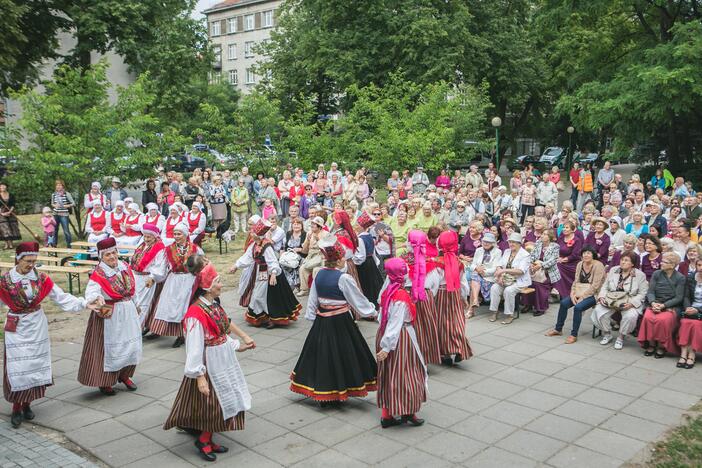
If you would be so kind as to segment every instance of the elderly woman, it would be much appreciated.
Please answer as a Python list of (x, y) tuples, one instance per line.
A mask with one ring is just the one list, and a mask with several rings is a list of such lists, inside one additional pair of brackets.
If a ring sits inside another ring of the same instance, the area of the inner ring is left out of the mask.
[(209, 192), (208, 200), (211, 207), (211, 216), (213, 228), (217, 228), (227, 217), (227, 193), (226, 189), (222, 184), (221, 176), (218, 175), (213, 178), (213, 184)]
[(614, 249), (610, 260), (608, 264), (609, 269), (619, 265), (621, 257), (625, 252), (629, 252), (633, 254), (635, 259), (634, 264), (634, 268), (639, 268), (640, 262), (640, 257), (636, 250), (637, 242), (637, 238), (632, 234), (626, 234), (623, 240), (623, 244), (621, 248)]
[(567, 316), (568, 309), (573, 308), (573, 321), (571, 333), (565, 340), (566, 345), (576, 343), (583, 312), (595, 306), (596, 302), (595, 296), (605, 280), (605, 266), (598, 260), (596, 250), (591, 246), (584, 246), (581, 252), (582, 260), (577, 264), (575, 278), (568, 295), (561, 300), (557, 321), (555, 327), (547, 332), (545, 336), (560, 336)]
[(489, 320), (494, 323), (498, 318), (500, 301), (504, 296), (504, 313), (506, 317), (501, 323), (505, 325), (511, 324), (514, 319), (515, 301), (516, 296), (521, 289), (530, 285), (532, 281), (529, 271), (531, 262), (530, 254), (522, 248), (522, 235), (515, 232), (508, 237), (509, 248), (503, 252), (499, 265), (495, 273), (495, 283), (491, 286), (490, 297), (490, 310), (493, 314)]
[(607, 263), (609, 255), (609, 248), (611, 244), (611, 240), (606, 231), (608, 227), (607, 219), (600, 217), (594, 217), (591, 222), (591, 230), (587, 236), (584, 243), (586, 245), (592, 245), (596, 250), (598, 254), (598, 258), (600, 258), (603, 263)]
[(502, 252), (496, 248), (496, 238), (493, 233), (489, 232), (483, 235), (482, 240), (482, 245), (475, 252), (471, 265), (470, 299), (469, 306), (468, 319), (475, 315), (475, 310), (479, 307), (480, 303), (479, 295), (486, 301), (490, 301), (490, 292), (492, 287), (495, 282), (495, 274), (502, 258)]
[(678, 313), (683, 304), (685, 284), (685, 277), (675, 269), (680, 261), (679, 257), (676, 253), (670, 252), (662, 255), (661, 269), (653, 272), (646, 297), (648, 307), (645, 312), (638, 335), (638, 341), (645, 350), (644, 355), (650, 356), (655, 354), (654, 358), (663, 358), (666, 352), (677, 353), (678, 349), (674, 336), (678, 325)]
[(610, 254), (613, 254), (614, 249), (622, 247), (623, 243), (626, 233), (624, 229), (622, 229), (622, 219), (618, 216), (613, 216), (609, 218), (609, 229), (606, 231), (610, 238)]
[(636, 255), (632, 252), (625, 252), (620, 255), (620, 266), (615, 266), (610, 270), (597, 298), (597, 304), (591, 315), (591, 319), (594, 325), (604, 333), (599, 344), (607, 345), (613, 340), (611, 320), (613, 314), (619, 312), (621, 316), (619, 335), (614, 344), (614, 349), (622, 350), (625, 339), (635, 330), (639, 317), (642, 313), (646, 294), (648, 289), (648, 283), (643, 272), (635, 268)]
[(576, 232), (577, 226), (571, 219), (564, 222), (562, 232), (558, 238), (559, 252), (559, 258), (557, 261), (559, 272), (561, 277), (559, 281), (554, 285), (562, 298), (568, 298), (571, 293), (571, 289), (576, 277), (575, 275), (578, 263), (581, 259), (581, 253), (583, 242), (583, 238)]
[(87, 241), (91, 243), (96, 243), (108, 237), (110, 230), (110, 217), (99, 200), (94, 200), (92, 209), (86, 216), (85, 232), (88, 234)]
[(470, 262), (476, 251), (481, 246), (481, 238), (483, 234), (483, 226), (480, 221), (474, 220), (468, 225), (468, 232), (461, 241), (459, 248), (459, 255), (462, 260)]
[(149, 324), (153, 315), (153, 303), (157, 287), (156, 283), (160, 283), (164, 280), (166, 259), (165, 254), (165, 246), (160, 237), (160, 229), (154, 224), (147, 223), (142, 226), (143, 241), (136, 249), (130, 261), (135, 280), (135, 303), (139, 312), (142, 329)]
[(685, 258), (678, 266), (678, 271), (682, 274), (687, 277), (688, 275), (693, 274), (697, 271), (696, 265), (699, 258), (702, 257), (702, 246), (699, 244), (690, 244), (687, 248)]
[(681, 348), (681, 357), (676, 367), (690, 369), (694, 366), (695, 360), (695, 356), (697, 352), (702, 352), (702, 259), (696, 259), (695, 272), (687, 277), (683, 303), (683, 308), (679, 311), (680, 327), (678, 335), (678, 344)]
[(462, 237), (466, 233), (472, 217), (468, 210), (466, 210), (466, 205), (464, 201), (460, 201), (456, 203), (456, 208), (451, 211), (449, 218), (448, 225), (451, 229), (455, 231)]
[(651, 236), (646, 235), (644, 242), (644, 249), (645, 253), (641, 259), (641, 269), (644, 273), (648, 281), (650, 281), (653, 273), (661, 268), (661, 264), (663, 248), (659, 239)]
[(625, 229), (627, 233), (631, 233), (638, 237), (643, 234), (647, 234), (649, 231), (649, 226), (645, 223), (643, 213), (637, 211), (632, 213), (630, 222), (627, 224)]
[(532, 286), (535, 290), (535, 293), (523, 297), (522, 301), (525, 307), (523, 311), (534, 309), (534, 316), (542, 316), (548, 308), (549, 304), (548, 299), (553, 286), (560, 278), (560, 274), (558, 270), (557, 263), (559, 251), (559, 245), (555, 242), (556, 238), (553, 229), (549, 229), (542, 232), (540, 237), (536, 242), (530, 255), (531, 265), (529, 270), (532, 280)]

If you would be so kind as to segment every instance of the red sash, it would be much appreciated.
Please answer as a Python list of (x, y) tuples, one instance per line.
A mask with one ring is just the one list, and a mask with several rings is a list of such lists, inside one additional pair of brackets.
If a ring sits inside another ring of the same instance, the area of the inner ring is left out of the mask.
[(155, 242), (147, 252), (145, 243), (140, 244), (131, 260), (131, 264), (133, 269), (138, 272), (144, 272), (148, 266), (154, 259), (158, 253), (164, 250), (165, 246), (162, 241), (159, 239)]
[(187, 270), (185, 265), (189, 257), (197, 252), (198, 247), (194, 244), (188, 241), (189, 247), (185, 255), (178, 254), (178, 249), (176, 243), (174, 242), (166, 248), (166, 257), (171, 267), (171, 272), (178, 273), (185, 273)]
[(133, 272), (129, 266), (119, 274), (114, 275), (110, 277), (106, 276), (104, 271), (98, 266), (90, 276), (90, 280), (94, 281), (99, 284), (104, 292), (109, 296), (112, 301), (116, 302), (130, 298), (135, 294), (135, 282)]
[(89, 215), (90, 217), (91, 227), (93, 231), (100, 232), (105, 230), (106, 222), (107, 221), (106, 216), (106, 212), (103, 210), (100, 215), (95, 215), (93, 211)]
[(50, 293), (53, 288), (54, 284), (50, 277), (44, 273), (34, 270), (38, 280), (30, 282), (35, 293), (31, 301), (27, 298), (26, 293), (21, 284), (12, 282), (9, 271), (0, 276), (0, 298), (9, 308), (13, 313), (32, 312), (38, 310), (43, 299)]
[(111, 218), (111, 227), (114, 233), (117, 234), (123, 234), (122, 228), (121, 224), (125, 216), (123, 212), (122, 215), (119, 219), (115, 219), (115, 214), (114, 212), (110, 214)]
[(140, 232), (133, 229), (132, 226), (138, 224), (139, 219), (140, 215), (137, 215), (133, 216), (128, 216), (126, 220), (125, 219), (126, 229), (126, 235), (130, 237), (136, 237), (141, 235), (141, 233)]

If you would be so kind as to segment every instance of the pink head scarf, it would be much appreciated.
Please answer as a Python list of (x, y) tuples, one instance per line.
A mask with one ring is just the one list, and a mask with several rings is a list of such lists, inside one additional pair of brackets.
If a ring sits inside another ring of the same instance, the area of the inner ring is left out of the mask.
[(386, 261), (384, 265), (385, 270), (388, 281), (388, 285), (381, 295), (381, 299), (380, 303), (381, 311), (380, 332), (383, 333), (388, 320), (390, 303), (394, 300), (399, 300), (406, 303), (410, 309), (410, 313), (413, 321), (416, 314), (416, 309), (407, 292), (402, 288), (404, 283), (404, 278), (409, 269), (407, 263), (401, 258), (394, 257)]
[(455, 291), (460, 289), (460, 265), (456, 254), (458, 250), (458, 237), (457, 232), (450, 230), (441, 233), (438, 239), (438, 247), (443, 253), (444, 269), (446, 286), (446, 290), (450, 292)]
[(411, 296), (413, 301), (426, 301), (427, 297), (425, 289), (426, 271), (426, 248), (427, 236), (425, 232), (420, 230), (413, 230), (408, 233), (408, 241), (412, 246), (414, 257), (414, 264), (411, 277), (412, 283)]

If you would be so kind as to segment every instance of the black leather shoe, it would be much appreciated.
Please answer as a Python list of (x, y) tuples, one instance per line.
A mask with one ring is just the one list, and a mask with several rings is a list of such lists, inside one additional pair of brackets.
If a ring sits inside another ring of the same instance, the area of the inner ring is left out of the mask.
[(156, 339), (160, 337), (160, 335), (149, 332), (150, 333), (145, 336), (144, 335), (144, 339), (148, 340), (152, 340)]
[(444, 365), (451, 366), (453, 365), (453, 361), (451, 357), (449, 356), (445, 356), (441, 358), (441, 363)]
[(424, 419), (417, 418), (416, 415), (405, 415), (407, 416), (402, 416), (402, 421), (403, 423), (407, 423), (413, 426), (420, 426), (424, 424)]
[(142, 337), (144, 337), (149, 333), (149, 329), (146, 329), (146, 328), (142, 330)]
[(23, 408), (23, 418), (26, 420), (33, 420), (35, 417), (35, 415), (32, 410), (28, 405), (27, 407)]
[(22, 412), (18, 411), (17, 412), (13, 412), (11, 416), (11, 424), (13, 428), (18, 428), (21, 424), (23, 420), (23, 416)]
[(228, 447), (212, 443), (210, 445), (212, 449), (213, 452), (219, 454), (228, 452)]
[(113, 396), (116, 394), (115, 390), (111, 387), (99, 387), (99, 391), (103, 394), (109, 396)]
[(544, 315), (545, 312), (543, 311), (534, 311), (533, 316), (536, 317)]
[[(210, 462), (216, 461), (217, 457), (211, 450), (210, 446), (208, 444), (204, 444), (198, 440), (195, 440), (195, 446), (197, 447), (200, 454), (203, 459)], [(204, 450), (209, 449), (208, 452)]]
[(456, 364), (462, 361), (463, 359), (462, 355), (460, 354), (455, 354), (453, 363), (454, 362)]
[(397, 426), (401, 424), (401, 421), (396, 418), (393, 417), (389, 418), (381, 418), (381, 427), (384, 428), (388, 428), (393, 426)]
[(177, 337), (172, 346), (172, 348), (178, 348), (184, 344), (184, 337)]
[(276, 327), (274, 323), (272, 321), (268, 321), (262, 326), (266, 329), (271, 330), (269, 329), (273, 329)]

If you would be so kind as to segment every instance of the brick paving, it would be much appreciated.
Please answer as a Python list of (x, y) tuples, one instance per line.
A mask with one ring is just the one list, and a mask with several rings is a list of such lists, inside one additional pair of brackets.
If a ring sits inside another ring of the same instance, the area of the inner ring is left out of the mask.
[[(642, 460), (647, 452), (647, 444), (660, 438), (669, 428), (680, 423), (682, 414), (700, 399), (702, 371), (676, 369), (674, 358), (656, 359), (644, 357), (635, 342), (628, 342), (620, 352), (591, 338), (588, 318), (584, 321), (578, 343), (565, 346), (562, 337), (550, 338), (542, 335), (554, 322), (555, 306), (543, 317), (524, 315), (509, 326), (488, 322), (485, 308), (467, 326), (476, 356), (454, 368), (430, 366), (429, 399), (419, 415), (428, 421), (423, 427), (381, 429), (374, 395), (350, 401), (338, 409), (324, 409), (288, 389), (288, 379), (311, 323), (303, 320), (286, 329), (260, 330), (245, 326), (235, 293), (230, 290), (223, 295), (223, 304), (258, 343), (255, 351), (238, 354), (253, 396), (253, 408), (247, 415), (246, 430), (217, 436), (231, 451), (219, 461), (259, 467), (280, 466), (399, 466), (618, 466), (629, 460)], [(191, 436), (162, 428), (182, 377), (185, 349), (171, 350), (171, 338), (145, 342), (143, 363), (136, 370), (137, 393), (129, 393), (120, 388), (116, 397), (104, 397), (93, 389), (80, 386), (76, 380), (81, 343), (58, 343), (53, 346), (55, 385), (47, 391), (48, 397), (35, 404), (36, 423), (64, 432), (67, 438), (110, 466), (208, 466), (196, 455)], [(31, 433), (11, 431), (4, 422), (0, 435), (10, 434), (1, 446), (0, 466), (24, 466), (14, 458), (25, 441), (37, 440)], [(70, 452), (52, 447), (49, 461), (65, 456), (64, 465), (80, 464)], [(373, 342), (376, 324), (358, 323), (369, 343)], [(7, 415), (10, 405), (2, 404), (0, 411)]]

